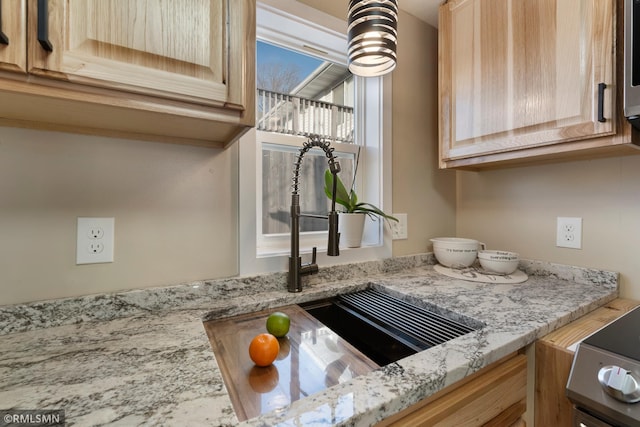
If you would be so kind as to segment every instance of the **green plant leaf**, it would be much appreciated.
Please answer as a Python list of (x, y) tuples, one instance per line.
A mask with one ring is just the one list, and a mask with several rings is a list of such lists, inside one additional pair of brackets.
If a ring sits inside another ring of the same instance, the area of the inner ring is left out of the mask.
[(352, 212), (354, 208), (358, 205), (358, 198), (354, 190), (352, 189), (350, 192), (350, 204), (351, 208), (350, 212)]
[(361, 212), (366, 213), (369, 215), (376, 215), (381, 217), (387, 220), (398, 222), (398, 219), (390, 215), (386, 214), (376, 206), (369, 203), (362, 202), (357, 204), (354, 209), (354, 212)]
[[(381, 217), (388, 221), (394, 221), (398, 222), (397, 218), (386, 214), (379, 208), (372, 204), (364, 202), (358, 202), (358, 196), (352, 188), (348, 194), (342, 180), (336, 175), (337, 182), (336, 193), (336, 202), (344, 207), (346, 213), (362, 213), (366, 214), (372, 218)], [(324, 177), (325, 183), (324, 192), (330, 200), (332, 196), (333, 175), (327, 168)]]
[[(340, 178), (336, 175), (337, 180), (336, 195), (336, 203), (344, 206), (347, 212), (351, 212), (352, 206), (350, 197)], [(333, 178), (334, 175), (327, 169), (324, 177), (325, 181), (325, 185), (324, 189), (325, 193), (330, 200), (332, 198)]]

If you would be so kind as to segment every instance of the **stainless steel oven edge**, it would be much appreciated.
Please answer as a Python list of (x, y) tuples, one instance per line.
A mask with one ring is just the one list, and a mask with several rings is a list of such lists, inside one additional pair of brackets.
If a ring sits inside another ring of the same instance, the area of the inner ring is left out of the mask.
[(624, 403), (615, 399), (605, 392), (598, 379), (598, 373), (601, 368), (609, 365), (625, 367), (639, 377), (638, 362), (619, 355), (613, 354), (583, 343), (579, 345), (575, 355), (566, 390), (567, 396), (577, 407), (614, 426), (640, 427), (640, 403)]

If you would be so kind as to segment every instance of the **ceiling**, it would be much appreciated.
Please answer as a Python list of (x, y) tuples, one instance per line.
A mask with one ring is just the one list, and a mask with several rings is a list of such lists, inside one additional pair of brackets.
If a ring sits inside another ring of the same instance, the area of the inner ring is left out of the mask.
[(425, 22), (437, 28), (438, 26), (438, 7), (446, 0), (398, 0), (398, 4), (399, 8), (407, 12)]

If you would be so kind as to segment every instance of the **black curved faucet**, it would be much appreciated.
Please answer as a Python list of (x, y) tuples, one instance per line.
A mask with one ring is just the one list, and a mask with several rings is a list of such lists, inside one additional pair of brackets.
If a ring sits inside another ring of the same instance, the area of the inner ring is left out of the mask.
[[(335, 209), (337, 181), (336, 176), (340, 171), (340, 166), (333, 154), (334, 148), (330, 148), (330, 142), (323, 139), (316, 135), (311, 135), (299, 151), (294, 167), (292, 183), (292, 194), (290, 215), (291, 219), (291, 255), (289, 259), (288, 292), (298, 292), (302, 291), (301, 276), (315, 274), (319, 271), (316, 262), (316, 246), (312, 251), (312, 262), (303, 265), (299, 250), (299, 217), (306, 217), (328, 219), (329, 223), (327, 256), (339, 256), (338, 214)], [(326, 215), (300, 214), (300, 209), (298, 189), (300, 168), (303, 157), (313, 147), (321, 148), (328, 159), (329, 169), (333, 177), (333, 183), (331, 203), (331, 211)]]

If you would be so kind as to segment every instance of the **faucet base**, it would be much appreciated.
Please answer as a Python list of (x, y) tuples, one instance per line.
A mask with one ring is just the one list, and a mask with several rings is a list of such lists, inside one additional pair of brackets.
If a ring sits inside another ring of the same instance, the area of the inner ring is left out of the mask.
[(300, 278), (301, 274), (301, 257), (289, 257), (289, 261), (288, 282), (288, 292), (296, 293), (302, 291), (302, 287)]
[(301, 277), (306, 275), (317, 274), (319, 270), (319, 268), (315, 261), (316, 259), (316, 249), (314, 246), (313, 251), (313, 257), (312, 262), (302, 265), (301, 257), (294, 258), (289, 256), (288, 292), (301, 292), (302, 288)]

